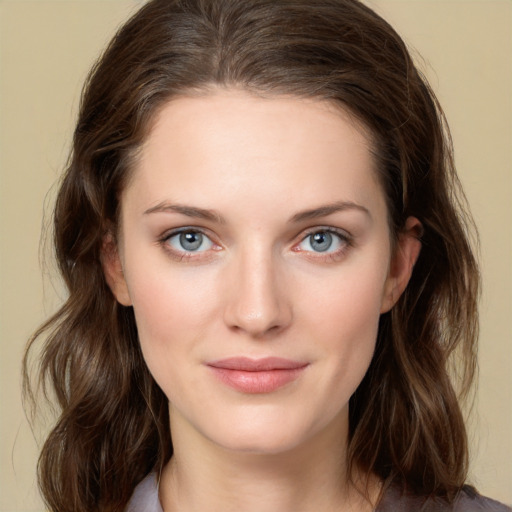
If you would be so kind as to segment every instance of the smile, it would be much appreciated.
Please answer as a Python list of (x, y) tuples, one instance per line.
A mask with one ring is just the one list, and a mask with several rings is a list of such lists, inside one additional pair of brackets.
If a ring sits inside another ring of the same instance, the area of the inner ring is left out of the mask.
[(307, 363), (272, 357), (260, 359), (252, 359), (244, 357), (235, 357), (207, 363), (207, 365), (218, 379), (230, 387), (243, 393), (255, 394), (268, 393), (272, 392), (299, 378), (304, 369), (309, 365)]

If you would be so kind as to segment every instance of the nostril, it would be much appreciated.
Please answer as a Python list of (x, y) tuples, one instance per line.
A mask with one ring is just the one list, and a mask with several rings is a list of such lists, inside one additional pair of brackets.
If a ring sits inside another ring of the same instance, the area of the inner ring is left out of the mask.
[(268, 309), (265, 311), (252, 311), (244, 313), (242, 308), (239, 307), (227, 312), (226, 318), (226, 322), (231, 329), (240, 332), (244, 332), (254, 338), (262, 338), (271, 335), (275, 335), (283, 330), (289, 325), (291, 315), (283, 310), (283, 307)]

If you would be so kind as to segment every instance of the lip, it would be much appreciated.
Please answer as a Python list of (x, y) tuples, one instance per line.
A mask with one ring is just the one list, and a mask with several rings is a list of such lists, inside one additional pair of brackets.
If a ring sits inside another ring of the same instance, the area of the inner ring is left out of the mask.
[(235, 357), (209, 362), (206, 364), (211, 370), (217, 378), (230, 387), (240, 392), (252, 394), (273, 392), (293, 381), (299, 378), (303, 371), (310, 364), (304, 362), (275, 357), (270, 357), (258, 359), (253, 359), (245, 357)]

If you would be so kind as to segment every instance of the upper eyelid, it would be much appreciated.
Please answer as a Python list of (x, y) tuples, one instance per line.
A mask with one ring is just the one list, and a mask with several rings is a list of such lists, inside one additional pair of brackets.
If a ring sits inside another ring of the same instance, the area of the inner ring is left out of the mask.
[(182, 233), (191, 232), (196, 232), (208, 237), (208, 238), (212, 239), (211, 231), (204, 228), (199, 227), (195, 226), (183, 226), (185, 227), (173, 228), (169, 229), (163, 232), (161, 236), (160, 235), (160, 240), (165, 240)]
[(330, 226), (314, 226), (316, 227), (309, 228), (303, 231), (300, 236), (302, 237), (301, 240), (303, 240), (312, 234), (320, 232), (324, 232), (333, 233), (349, 240), (351, 240), (353, 237), (350, 232), (344, 229)]
[[(199, 262), (207, 260), (211, 257), (211, 251), (215, 252), (220, 248), (222, 248), (205, 229), (193, 226), (184, 227), (174, 228), (164, 231), (160, 237), (158, 237), (158, 245), (162, 247), (166, 253), (170, 255), (172, 259), (176, 259), (181, 262)], [(199, 233), (209, 239), (211, 247), (205, 250), (199, 251), (189, 251), (184, 248), (180, 249), (172, 246), (170, 239), (187, 232), (192, 232)]]
[[(223, 246), (216, 241), (215, 237), (211, 236), (208, 230), (193, 226), (175, 228), (164, 231), (157, 239), (158, 244), (164, 247), (166, 251), (173, 252), (177, 254), (187, 254), (191, 257), (199, 258), (201, 254), (203, 254), (212, 250), (218, 250), (218, 248), (223, 248)], [(172, 248), (169, 240), (185, 232), (194, 232), (199, 233), (207, 238), (213, 246), (206, 250), (195, 253), (194, 251), (190, 252), (185, 250), (181, 251), (180, 249)]]
[[(316, 233), (321, 233), (321, 232), (334, 234), (337, 238), (338, 236), (343, 247), (338, 250), (339, 252), (343, 252), (354, 245), (354, 237), (350, 233), (343, 229), (330, 226), (318, 226), (316, 227), (307, 229), (301, 234), (299, 239), (292, 244), (291, 252), (310, 252), (312, 251), (298, 249), (298, 247), (312, 235)], [(327, 257), (327, 254), (319, 253), (318, 252), (317, 257)]]

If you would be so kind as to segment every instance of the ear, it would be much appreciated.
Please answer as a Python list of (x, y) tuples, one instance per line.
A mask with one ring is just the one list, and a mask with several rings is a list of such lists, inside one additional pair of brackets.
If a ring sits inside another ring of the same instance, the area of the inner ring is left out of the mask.
[(124, 306), (131, 306), (132, 304), (124, 274), (117, 244), (112, 233), (108, 232), (103, 238), (101, 253), (101, 261), (106, 281), (117, 301)]
[(421, 243), (420, 239), (423, 229), (421, 222), (414, 217), (409, 217), (406, 221), (404, 228), (399, 234), (397, 244), (391, 259), (388, 277), (385, 284), (381, 309), (381, 313), (387, 312), (395, 305), (399, 298), (406, 288), (412, 274), (413, 268), (419, 255), (421, 248)]

